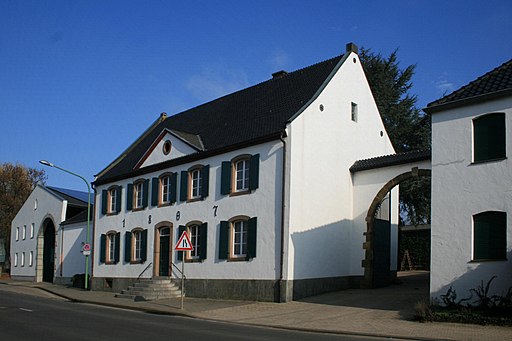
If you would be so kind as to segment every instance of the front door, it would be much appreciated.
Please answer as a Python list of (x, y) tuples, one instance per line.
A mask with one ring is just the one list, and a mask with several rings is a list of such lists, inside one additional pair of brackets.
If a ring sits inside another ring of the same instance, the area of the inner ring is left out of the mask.
[(52, 222), (48, 222), (44, 231), (43, 254), (43, 281), (52, 283), (54, 275), (55, 247), (55, 230)]
[(158, 275), (161, 276), (166, 276), (166, 277), (170, 276), (170, 228), (168, 227), (160, 229), (160, 242), (159, 267), (159, 271)]

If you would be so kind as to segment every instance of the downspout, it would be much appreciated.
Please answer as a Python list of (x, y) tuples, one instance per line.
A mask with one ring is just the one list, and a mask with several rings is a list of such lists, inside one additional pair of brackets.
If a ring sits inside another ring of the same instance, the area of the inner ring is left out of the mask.
[(280, 266), (279, 289), (279, 302), (286, 302), (286, 288), (283, 287), (285, 283), (283, 283), (284, 263), (285, 251), (284, 247), (285, 243), (284, 239), (285, 237), (285, 210), (286, 206), (285, 203), (286, 195), (285, 197), (286, 179), (286, 142), (283, 137), (286, 137), (286, 131), (283, 132), (280, 139), (283, 144), (282, 181), (282, 185), (281, 194), (282, 194), (281, 201), (281, 249)]

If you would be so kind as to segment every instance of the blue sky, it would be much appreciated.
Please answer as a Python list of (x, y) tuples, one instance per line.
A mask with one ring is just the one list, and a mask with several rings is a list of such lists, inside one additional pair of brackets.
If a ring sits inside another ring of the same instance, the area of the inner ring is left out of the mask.
[[(226, 94), (269, 79), (272, 73), (281, 69), (292, 71), (342, 54), (348, 41), (388, 56), (396, 48), (401, 66), (417, 64), (412, 93), (417, 94), (420, 107), (463, 85), (512, 58), (512, 1), (453, 1), (421, 0), (399, 1), (199, 1), (177, 2), (170, 1), (96, 0), (52, 1), (0, 0), (0, 162), (18, 162), (30, 167), (43, 168), (37, 162), (43, 158), (91, 179), (120, 154), (163, 112), (173, 114)], [(46, 168), (49, 185), (84, 190), (85, 186), (81, 180), (51, 168)]]

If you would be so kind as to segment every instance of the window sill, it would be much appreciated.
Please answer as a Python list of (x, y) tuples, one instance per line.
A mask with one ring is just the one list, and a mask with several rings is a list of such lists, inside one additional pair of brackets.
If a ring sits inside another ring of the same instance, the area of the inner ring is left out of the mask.
[(157, 207), (165, 207), (170, 206), (173, 204), (170, 202), (166, 202), (164, 203), (159, 203)]
[(508, 260), (505, 258), (503, 259), (478, 259), (469, 261), (468, 263), (480, 263), (497, 262), (504, 262)]
[(107, 261), (106, 260), (105, 265), (114, 265), (118, 263), (114, 261), (113, 261)]
[(120, 212), (107, 212), (106, 215), (109, 216), (113, 216), (118, 214)]
[(142, 207), (138, 207), (136, 208), (132, 208), (132, 212), (135, 212), (142, 211), (146, 208)]
[(130, 261), (130, 264), (141, 264), (144, 262), (141, 260), (134, 260)]
[(228, 195), (231, 196), (237, 196), (249, 194), (252, 192), (248, 189), (246, 190), (236, 192), (232, 192)]
[(245, 262), (249, 260), (247, 256), (235, 257), (230, 256), (228, 259), (229, 262)]
[(482, 160), (476, 161), (471, 162), (470, 165), (476, 165), (489, 163), (498, 162), (502, 161), (507, 159), (506, 155), (505, 157), (493, 159)]
[(187, 263), (201, 263), (203, 260), (199, 258), (196, 258), (192, 259), (188, 258), (184, 261)]
[(201, 197), (195, 197), (193, 198), (189, 198), (187, 199), (187, 203), (195, 202), (199, 201), (201, 201), (204, 199)]

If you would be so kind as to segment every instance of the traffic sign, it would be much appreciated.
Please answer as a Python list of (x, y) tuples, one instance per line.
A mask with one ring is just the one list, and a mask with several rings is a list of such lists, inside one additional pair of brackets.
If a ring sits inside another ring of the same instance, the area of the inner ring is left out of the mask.
[(175, 250), (178, 251), (192, 251), (193, 249), (193, 247), (187, 232), (185, 231), (184, 230), (176, 245), (175, 246)]
[(91, 251), (91, 245), (88, 243), (87, 243), (83, 245), (83, 251)]
[(84, 256), (89, 256), (91, 253), (91, 244), (89, 243), (85, 243), (82, 248), (82, 252)]

